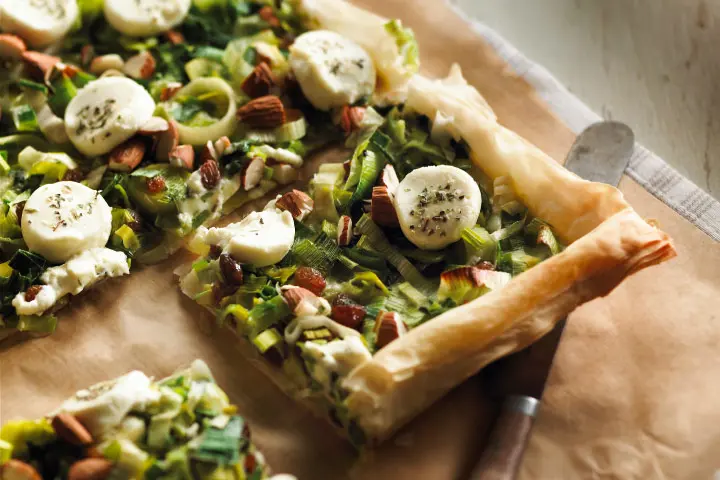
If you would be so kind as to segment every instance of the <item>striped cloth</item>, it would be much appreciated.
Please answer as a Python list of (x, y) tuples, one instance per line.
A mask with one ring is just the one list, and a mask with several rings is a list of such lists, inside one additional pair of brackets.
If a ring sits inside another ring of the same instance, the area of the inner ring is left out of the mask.
[[(640, 184), (649, 192), (715, 240), (720, 242), (720, 203), (689, 180), (684, 177), (659, 157), (637, 143), (634, 152), (627, 169), (626, 174)], [(496, 32), (480, 22), (473, 22), (474, 28), (517, 73), (534, 86), (540, 96), (546, 101), (553, 112), (566, 123), (573, 132), (579, 133), (591, 124), (603, 119), (571, 93), (543, 67), (532, 62)]]

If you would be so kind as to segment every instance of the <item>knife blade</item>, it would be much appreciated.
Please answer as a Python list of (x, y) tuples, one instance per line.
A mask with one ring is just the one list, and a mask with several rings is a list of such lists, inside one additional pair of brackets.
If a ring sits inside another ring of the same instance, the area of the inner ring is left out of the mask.
[[(502, 406), (486, 446), (470, 476), (470, 480), (511, 480), (516, 478), (522, 458), (552, 365), (567, 320), (561, 320), (551, 332), (526, 349), (504, 358), (490, 365), (481, 372), (481, 379), (495, 397), (502, 401)], [(620, 122), (604, 121), (589, 126), (577, 137), (566, 158), (565, 168), (585, 179), (617, 186), (631, 158), (634, 146), (634, 135), (630, 127)]]

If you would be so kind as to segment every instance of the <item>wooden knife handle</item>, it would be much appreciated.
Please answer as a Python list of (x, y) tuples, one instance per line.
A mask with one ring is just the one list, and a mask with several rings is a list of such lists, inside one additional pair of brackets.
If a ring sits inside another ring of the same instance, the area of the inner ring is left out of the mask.
[(516, 478), (520, 464), (529, 436), (539, 402), (535, 398), (524, 396), (511, 396), (505, 401), (491, 433), (488, 443), (471, 475), (469, 480), (512, 480)]

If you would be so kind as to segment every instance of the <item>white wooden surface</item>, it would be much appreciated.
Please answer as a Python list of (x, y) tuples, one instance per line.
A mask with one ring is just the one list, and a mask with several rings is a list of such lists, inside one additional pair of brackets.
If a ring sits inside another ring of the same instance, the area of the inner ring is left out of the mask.
[(452, 0), (459, 6), (503, 35), (530, 58), (543, 65), (593, 109), (605, 117), (623, 121), (632, 126), (639, 141), (659, 155), (702, 188), (720, 199), (720, 20), (720, 0)]

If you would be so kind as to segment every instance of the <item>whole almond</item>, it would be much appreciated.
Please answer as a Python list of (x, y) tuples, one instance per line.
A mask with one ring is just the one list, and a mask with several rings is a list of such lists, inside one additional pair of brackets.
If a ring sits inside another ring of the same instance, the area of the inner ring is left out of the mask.
[(178, 146), (179, 142), (179, 132), (177, 124), (175, 120), (172, 119), (168, 121), (168, 128), (165, 132), (161, 132), (157, 137), (157, 145), (155, 151), (156, 158), (160, 161), (168, 161), (170, 152)]
[(255, 98), (269, 95), (272, 89), (277, 83), (276, 79), (272, 71), (266, 62), (262, 62), (255, 67), (254, 69), (242, 83), (241, 88), (250, 98)]
[(69, 468), (67, 479), (70, 480), (104, 480), (109, 477), (114, 467), (113, 463), (104, 458), (86, 458), (76, 462)]
[(17, 61), (21, 59), (23, 54), (27, 49), (25, 42), (18, 36), (11, 34), (0, 34), (0, 59), (6, 59), (14, 61)]
[(26, 463), (16, 459), (11, 459), (0, 467), (0, 480), (42, 480), (42, 478), (34, 467)]
[(183, 86), (183, 84), (179, 82), (168, 82), (162, 89), (160, 95), (160, 100), (165, 101), (169, 100), (174, 97), (174, 96)]
[(141, 138), (137, 137), (133, 137), (114, 148), (110, 153), (109, 157), (108, 168), (113, 171), (128, 172), (136, 168), (142, 161), (145, 155), (146, 149), (145, 141)]
[(43, 53), (32, 51), (26, 51), (22, 53), (22, 59), (25, 64), (29, 74), (34, 80), (43, 82), (52, 69), (60, 60), (60, 58)]
[(93, 440), (92, 436), (84, 426), (80, 422), (77, 418), (72, 415), (64, 413), (60, 413), (53, 418), (51, 423), (52, 427), (59, 438), (64, 441), (73, 445), (80, 446), (87, 446), (92, 444)]
[(190, 145), (179, 145), (169, 153), (169, 161), (171, 165), (189, 170), (192, 170), (194, 165), (195, 153), (193, 147)]
[(202, 184), (206, 189), (210, 190), (216, 187), (220, 183), (222, 176), (219, 167), (218, 163), (214, 160), (207, 160), (199, 167), (200, 176)]
[(252, 128), (263, 129), (268, 129), (275, 128), (286, 122), (286, 115), (285, 108), (280, 99), (276, 96), (267, 95), (252, 100), (238, 109), (237, 114), (239, 120)]
[(276, 202), (276, 208), (290, 212), (295, 220), (302, 221), (313, 211), (314, 205), (313, 199), (305, 193), (296, 189), (294, 189), (282, 195)]

